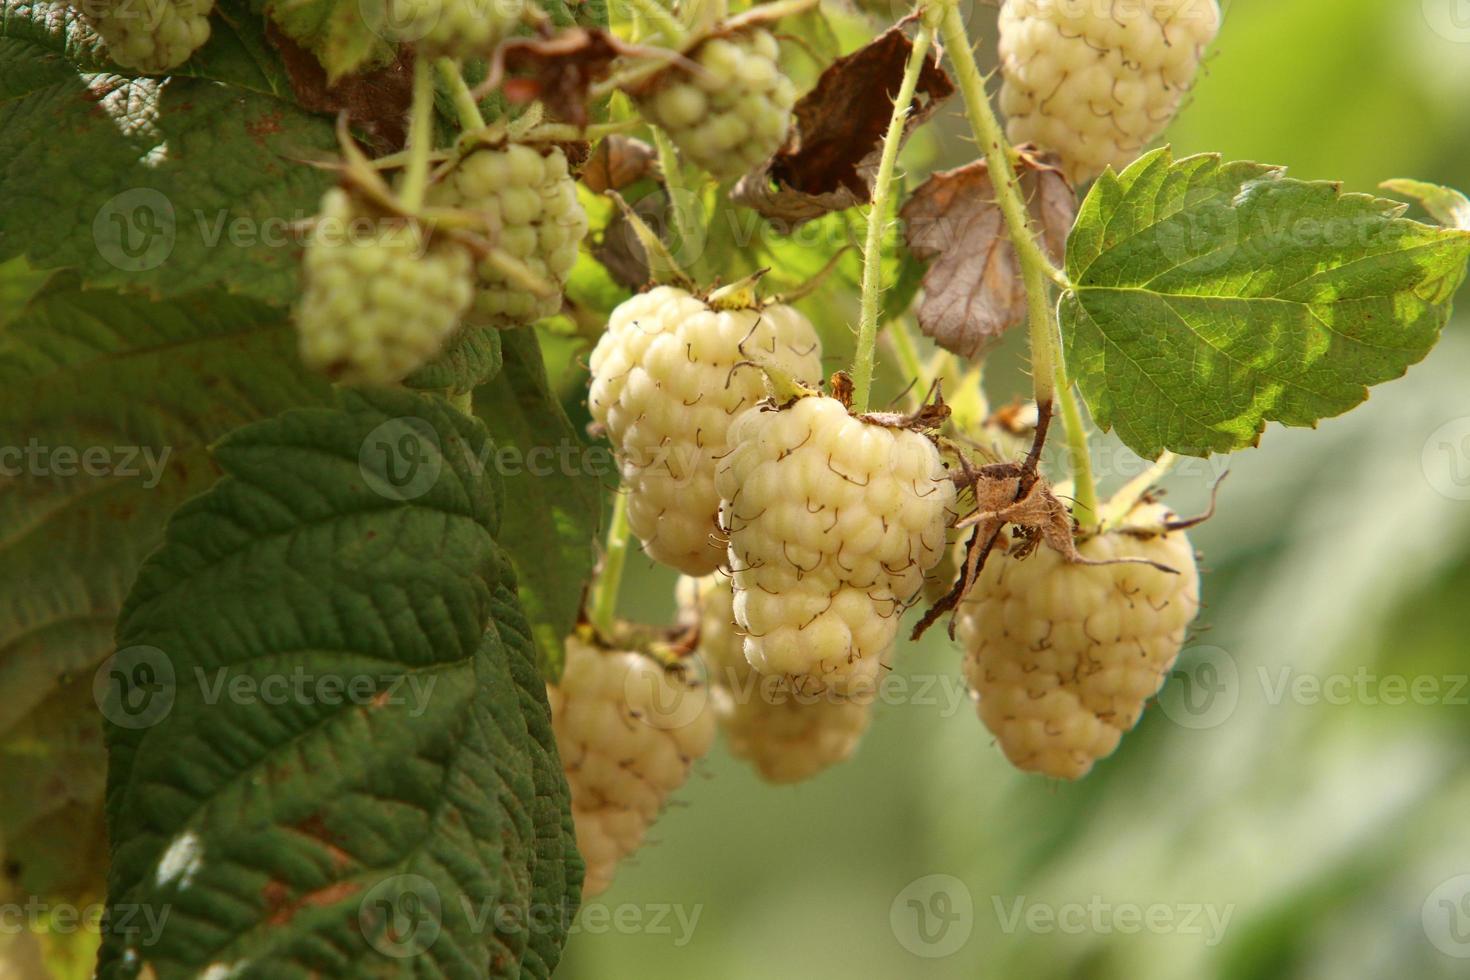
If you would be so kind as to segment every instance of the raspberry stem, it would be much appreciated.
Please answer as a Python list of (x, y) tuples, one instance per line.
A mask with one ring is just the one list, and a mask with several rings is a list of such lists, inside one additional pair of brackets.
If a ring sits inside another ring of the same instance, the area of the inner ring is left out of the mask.
[(622, 575), (626, 561), (630, 532), (627, 514), (627, 497), (625, 491), (614, 494), (614, 507), (607, 535), (603, 560), (588, 602), (588, 619), (601, 637), (606, 638), (612, 636)]
[(854, 388), (852, 410), (860, 414), (868, 411), (874, 367), (879, 309), (883, 288), (881, 267), (884, 235), (896, 161), (909, 111), (913, 100), (921, 70), (926, 61), (931, 41), (931, 28), (927, 23), (921, 26), (914, 41), (884, 139), (869, 212), (864, 250), (859, 329), (852, 374)]
[(456, 62), (448, 57), (442, 57), (436, 60), (436, 66), (452, 98), (462, 129), (466, 131), (477, 131), (485, 127), (485, 121), (478, 105)]
[(1067, 371), (1050, 285), (1071, 290), (1071, 282), (1046, 256), (1029, 214), (1012, 161), (1015, 152), (1010, 145), (990, 103), (956, 0), (927, 0), (925, 21), (939, 18), (941, 35), (962, 92), (973, 134), (984, 151), (997, 198), (1019, 260), (1028, 297), (1029, 333), (1034, 391), (1039, 406), (1058, 401), (1066, 431), (1075, 493), (1074, 514), (1083, 526), (1096, 522), (1097, 498), (1088, 449), (1088, 437)]
[(403, 206), (411, 213), (419, 212), (423, 204), (428, 181), (430, 155), (433, 148), (433, 99), (434, 87), (431, 61), (422, 57), (416, 57), (414, 64), (413, 89), (408, 138), (408, 156), (401, 195)]

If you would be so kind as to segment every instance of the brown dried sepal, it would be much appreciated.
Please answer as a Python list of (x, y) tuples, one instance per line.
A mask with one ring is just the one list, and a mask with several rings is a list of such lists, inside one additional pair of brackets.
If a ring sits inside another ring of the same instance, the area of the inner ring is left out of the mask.
[[(791, 228), (831, 212), (869, 203), (885, 134), (912, 46), (900, 22), (860, 50), (839, 59), (826, 69), (814, 88), (795, 105), (793, 130), (785, 145), (764, 168), (741, 179), (732, 191), (733, 199)], [(954, 93), (954, 84), (933, 53), (924, 63), (904, 130), (905, 139)]]
[[(900, 211), (907, 245), (920, 261), (933, 261), (923, 279), (923, 297), (916, 314), (922, 331), (946, 349), (963, 357), (975, 357), (1010, 329), (1026, 321), (1027, 291), (984, 158), (953, 170), (935, 173), (911, 195)], [(1058, 264), (1077, 213), (1077, 195), (1058, 168), (1024, 147), (1018, 155), (1017, 176), (1033, 220), (1042, 233), (1042, 246)]]

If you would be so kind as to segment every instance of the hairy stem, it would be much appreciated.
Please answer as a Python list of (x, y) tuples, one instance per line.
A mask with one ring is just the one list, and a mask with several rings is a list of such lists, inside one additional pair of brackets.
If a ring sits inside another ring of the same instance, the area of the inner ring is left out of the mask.
[[(686, 258), (688, 270), (697, 282), (704, 282), (702, 237), (700, 233), (701, 218), (692, 213), (693, 197), (685, 184), (681, 161), (672, 141), (662, 127), (651, 125), (659, 167), (662, 172), (681, 252)], [(693, 257), (688, 256), (691, 249), (695, 250)]]
[(627, 494), (621, 492), (615, 495), (613, 512), (606, 539), (603, 561), (588, 601), (588, 620), (603, 638), (612, 636), (620, 587), (628, 551), (630, 531), (627, 519)]
[(422, 206), (427, 188), (430, 157), (433, 147), (433, 99), (434, 89), (432, 64), (427, 58), (416, 58), (414, 64), (413, 91), (407, 143), (408, 157), (401, 191), (402, 203), (409, 212), (417, 212)]
[(467, 132), (473, 132), (484, 128), (486, 124), (477, 102), (462, 75), (458, 63), (447, 57), (440, 57), (435, 63), (442, 79), (452, 98), (460, 123), (461, 129)]
[(867, 412), (870, 402), (878, 324), (879, 307), (883, 290), (882, 275), (882, 252), (895, 166), (906, 122), (922, 68), (926, 61), (931, 41), (931, 31), (926, 24), (918, 32), (904, 73), (884, 140), (869, 213), (864, 251), (859, 327), (855, 357), (851, 372), (854, 388), (852, 410), (857, 413)]
[(1071, 289), (1071, 284), (1044, 252), (1019, 184), (1013, 160), (1014, 153), (993, 110), (959, 10), (955, 0), (931, 0), (926, 15), (941, 17), (941, 34), (963, 96), (973, 134), (985, 153), (992, 185), (1017, 254), (1028, 299), (1029, 336), (1034, 392), (1038, 406), (1059, 401), (1067, 436), (1076, 496), (1075, 515), (1084, 525), (1095, 523), (1097, 510), (1096, 490), (1088, 450), (1088, 436), (1067, 373), (1050, 285)]

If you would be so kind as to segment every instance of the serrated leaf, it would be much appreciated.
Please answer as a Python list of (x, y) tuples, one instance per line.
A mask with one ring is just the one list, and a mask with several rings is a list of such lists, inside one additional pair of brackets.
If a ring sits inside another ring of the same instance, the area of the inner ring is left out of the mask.
[[(471, 978), (520, 976), (537, 865), (537, 773), (554, 762), (531, 731), (496, 614), (516, 630), (504, 559), (495, 540), (502, 504), (498, 479), (477, 462), (493, 449), (482, 425), (436, 398), (395, 390), (343, 391), (337, 408), (297, 410), (236, 431), (213, 452), (225, 476), (171, 519), (164, 545), (142, 568), (119, 621), (118, 648), (101, 708), (108, 719), (108, 816), (113, 855), (100, 975), (168, 978), (237, 973), (272, 977), (424, 975)], [(132, 909), (170, 910), (168, 921), (148, 937), (123, 918)], [(269, 695), (281, 677), (306, 678), (283, 698)]]
[[(36, 267), (76, 268), (89, 284), (146, 289), (166, 298), (216, 285), (284, 305), (296, 296), (299, 240), (291, 224), (311, 216), (333, 175), (299, 162), (336, 154), (332, 121), (306, 113), (289, 102), (256, 90), (200, 78), (132, 79), (110, 74), (83, 74), (97, 69), (66, 35), (64, 19), (51, 7), (0, 0), (0, 177), (0, 261), (24, 253)], [(271, 72), (260, 71), (258, 84), (270, 84)]]
[(1200, 456), (1254, 446), (1268, 421), (1303, 427), (1342, 413), (1365, 400), (1368, 386), (1398, 378), (1436, 343), (1470, 256), (1470, 235), (1403, 219), (1401, 204), (1343, 191), (1335, 184), (1288, 179), (1279, 168), (1203, 155), (1175, 161), (1166, 148), (1144, 156), (1120, 175), (1107, 172), (1092, 186), (1067, 245), (1067, 271), (1076, 288), (1063, 297), (1060, 310), (1069, 366), (1096, 420), (1146, 459), (1166, 450)]
[[(0, 479), (0, 691), (0, 753), (17, 751), (37, 725), (62, 733), (77, 717), (57, 707), (68, 705), (95, 730), (97, 720), (89, 686), (93, 672), (112, 648), (114, 622), (136, 570), (160, 540), (169, 513), (182, 501), (206, 489), (216, 477), (204, 447), (230, 430), (289, 407), (323, 401), (330, 387), (297, 366), (291, 330), (278, 311), (245, 298), (203, 294), (162, 303), (95, 290), (80, 292), (60, 275), (0, 330), (0, 443), (22, 453), (7, 452), (0, 463), (19, 474)], [(0, 850), (18, 863), (18, 884), (33, 894), (76, 900), (81, 878), (57, 872), (86, 850), (76, 843), (101, 827), (101, 780), (105, 759), (99, 742), (92, 753), (71, 752), (57, 770), (67, 778), (45, 783), (52, 793), (29, 793), (21, 784), (25, 771), (18, 763), (0, 767)], [(65, 816), (71, 837), (47, 834)], [(93, 865), (90, 877), (99, 882), (103, 867)]]
[(560, 677), (564, 642), (579, 614), (583, 590), (592, 570), (594, 544), (601, 515), (602, 482), (617, 480), (609, 454), (587, 444), (578, 434), (550, 388), (535, 331), (517, 329), (503, 334), (504, 365), (498, 377), (475, 392), (475, 408), (505, 454), (495, 461), (505, 480), (508, 511), (515, 516), (506, 522), (500, 539), (517, 569), (520, 592), (548, 678)]
[(500, 331), (492, 327), (465, 325), (451, 340), (447, 347), (430, 363), (421, 368), (404, 380), (405, 386), (423, 391), (438, 391), (453, 395), (462, 395), (494, 377), (500, 371), (502, 358)]

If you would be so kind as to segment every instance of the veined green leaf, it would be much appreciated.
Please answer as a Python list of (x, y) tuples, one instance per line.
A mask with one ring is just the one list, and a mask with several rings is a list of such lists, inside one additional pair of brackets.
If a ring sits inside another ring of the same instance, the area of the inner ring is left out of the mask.
[(1255, 445), (1268, 420), (1301, 427), (1344, 412), (1365, 400), (1368, 387), (1398, 377), (1427, 354), (1439, 337), (1470, 257), (1470, 234), (1403, 219), (1401, 204), (1343, 191), (1335, 184), (1289, 180), (1279, 168), (1203, 155), (1175, 161), (1166, 148), (1143, 157), (1121, 174), (1105, 173), (1088, 194), (1068, 244), (1067, 271), (1076, 288), (1064, 296), (1060, 307), (1068, 364), (1096, 420), (1148, 459), (1167, 450), (1201, 456)]

